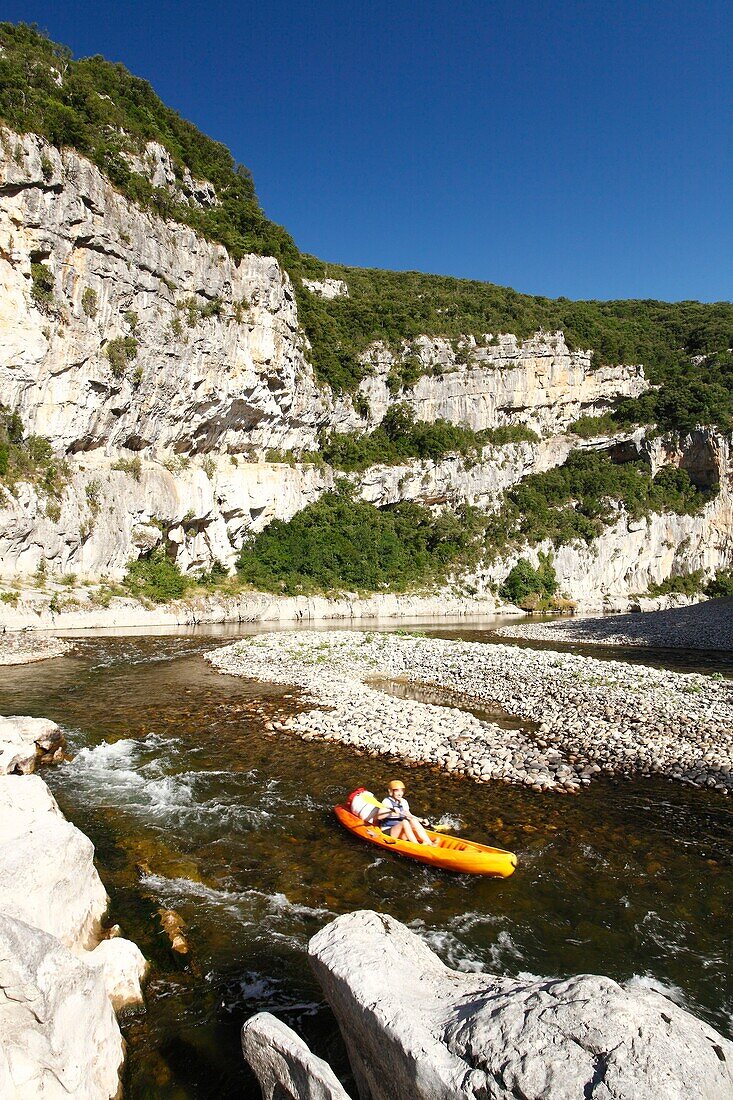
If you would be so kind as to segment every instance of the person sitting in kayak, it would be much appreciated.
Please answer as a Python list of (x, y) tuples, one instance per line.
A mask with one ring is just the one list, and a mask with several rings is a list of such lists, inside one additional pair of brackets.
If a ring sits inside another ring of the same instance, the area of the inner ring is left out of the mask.
[(377, 814), (377, 819), (383, 831), (396, 839), (401, 839), (416, 843), (431, 845), (435, 843), (428, 835), (419, 819), (411, 814), (408, 803), (404, 796), (404, 784), (398, 780), (394, 780), (389, 783), (388, 793)]

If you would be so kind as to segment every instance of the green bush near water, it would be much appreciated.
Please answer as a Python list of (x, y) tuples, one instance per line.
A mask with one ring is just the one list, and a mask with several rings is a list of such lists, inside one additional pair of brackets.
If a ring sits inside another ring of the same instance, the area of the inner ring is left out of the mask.
[(693, 597), (702, 593), (711, 598), (733, 597), (733, 571), (728, 570), (718, 571), (715, 576), (706, 582), (704, 578), (704, 573), (701, 568), (688, 574), (672, 576), (658, 584), (651, 584), (648, 589), (646, 595), (654, 597), (672, 594), (681, 594), (689, 597)]
[(550, 555), (539, 554), (539, 566), (535, 569), (527, 559), (521, 558), (511, 570), (499, 590), (499, 595), (510, 602), (521, 605), (529, 596), (538, 596), (541, 601), (547, 601), (557, 593), (558, 585), (555, 571)]
[(645, 595), (652, 597), (657, 597), (672, 594), (679, 594), (691, 597), (701, 593), (705, 588), (704, 576), (702, 568), (688, 574), (672, 576), (659, 583), (650, 584)]
[(715, 577), (706, 584), (705, 589), (705, 594), (712, 598), (729, 597), (733, 597), (733, 570), (723, 570), (716, 573)]
[(405, 503), (380, 509), (332, 491), (286, 522), (277, 520), (243, 546), (237, 566), (241, 580), (262, 590), (291, 595), (319, 591), (391, 590), (400, 591), (441, 579), (453, 564), (475, 560), (477, 550), (476, 535), (480, 529), (480, 515), (468, 507), (434, 516), (426, 509), (415, 504)]

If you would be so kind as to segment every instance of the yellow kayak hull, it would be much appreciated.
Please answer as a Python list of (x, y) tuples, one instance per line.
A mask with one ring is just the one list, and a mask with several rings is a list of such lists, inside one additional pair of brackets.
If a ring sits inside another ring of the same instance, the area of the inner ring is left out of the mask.
[(431, 839), (436, 842), (434, 847), (391, 837), (375, 824), (366, 822), (342, 805), (337, 805), (333, 810), (341, 824), (356, 836), (387, 850), (435, 867), (457, 872), (505, 878), (513, 874), (517, 864), (517, 855), (507, 851), (449, 835), (426, 830)]

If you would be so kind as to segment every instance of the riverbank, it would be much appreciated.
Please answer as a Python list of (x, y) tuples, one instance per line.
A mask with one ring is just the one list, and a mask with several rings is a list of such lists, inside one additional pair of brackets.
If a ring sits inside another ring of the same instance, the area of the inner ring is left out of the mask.
[(157, 605), (122, 596), (105, 597), (101, 604), (87, 593), (74, 595), (28, 590), (13, 604), (0, 603), (0, 631), (15, 632), (163, 627), (221, 624), (292, 623), (370, 619), (478, 618), (499, 613), (505, 615), (524, 615), (518, 607), (498, 601), (491, 596), (476, 598), (447, 593), (346, 595), (336, 598), (321, 596), (281, 597), (259, 592), (247, 592), (232, 596), (214, 593)]
[[(495, 779), (540, 790), (572, 794), (598, 776), (659, 775), (733, 794), (733, 687), (726, 681), (562, 653), (397, 634), (332, 631), (325, 634), (305, 631), (252, 636), (206, 656), (220, 672), (305, 688), (316, 708), (272, 722), (272, 730), (295, 733), (307, 740), (324, 739), (409, 763), (429, 763), (482, 782)], [(394, 697), (368, 684), (379, 677), (435, 686), (460, 694), (473, 709), (479, 704), (500, 709), (506, 716), (521, 720), (518, 728), (507, 728), (455, 707), (445, 707)]]
[(55, 637), (48, 637), (27, 631), (7, 632), (0, 634), (0, 666), (28, 664), (62, 656), (73, 648), (72, 644)]
[(733, 651), (733, 598), (722, 598), (682, 607), (644, 613), (606, 617), (584, 618), (546, 623), (533, 623), (529, 621), (497, 629), (499, 634), (542, 642), (562, 642), (625, 646)]

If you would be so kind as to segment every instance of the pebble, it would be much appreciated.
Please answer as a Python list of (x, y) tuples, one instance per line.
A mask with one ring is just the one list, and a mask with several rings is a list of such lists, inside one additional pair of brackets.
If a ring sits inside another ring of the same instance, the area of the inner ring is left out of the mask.
[(659, 648), (678, 648), (702, 650), (733, 650), (733, 598), (726, 597), (707, 601), (685, 607), (631, 614), (576, 618), (544, 623), (523, 622), (499, 628), (497, 633), (536, 641), (581, 643), (626, 646), (643, 646)]
[[(245, 638), (206, 656), (220, 672), (301, 687), (312, 697), (314, 708), (272, 724), (274, 729), (291, 732), (309, 740), (337, 741), (369, 753), (391, 756), (408, 764), (427, 763), (483, 781), (498, 779), (537, 790), (575, 793), (601, 776), (660, 775), (727, 794), (733, 793), (733, 684), (729, 681), (564, 653), (402, 634), (347, 631), (271, 633)], [(436, 685), (473, 701), (479, 700), (527, 722), (527, 729), (506, 729), (470, 716), (463, 710), (394, 697), (369, 684), (369, 678), (399, 679), (418, 684)]]

